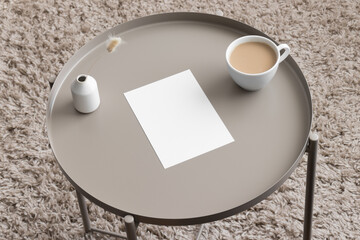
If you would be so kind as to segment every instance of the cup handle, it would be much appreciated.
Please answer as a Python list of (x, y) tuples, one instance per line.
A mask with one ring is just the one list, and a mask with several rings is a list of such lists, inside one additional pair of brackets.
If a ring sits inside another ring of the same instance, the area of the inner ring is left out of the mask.
[(281, 50), (285, 50), (283, 54), (280, 56), (279, 63), (280, 63), (289, 55), (290, 51), (290, 47), (286, 44), (279, 44), (281, 45), (277, 46), (277, 48), (279, 52), (279, 55)]

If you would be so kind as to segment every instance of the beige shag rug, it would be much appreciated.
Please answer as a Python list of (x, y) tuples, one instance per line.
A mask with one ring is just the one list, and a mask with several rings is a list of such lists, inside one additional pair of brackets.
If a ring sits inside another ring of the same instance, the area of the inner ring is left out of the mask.
[[(70, 0), (0, 0), (0, 239), (83, 239), (83, 227), (74, 189), (62, 174), (49, 147), (45, 125), (45, 116), (49, 89), (48, 80), (54, 79), (67, 61), (81, 46), (104, 31), (117, 25), (136, 18), (156, 13), (186, 11), (220, 14), (244, 22), (264, 32), (279, 42), (286, 43), (291, 47), (293, 57), (298, 63), (307, 79), (312, 94), (314, 111), (313, 128), (320, 136), (320, 144), (315, 195), (313, 239), (360, 239), (360, 62), (360, 2), (356, 0), (326, 0), (322, 1), (302, 0), (280, 1), (174, 0), (74, 1)], [(264, 201), (249, 210), (229, 218), (206, 224), (202, 239), (302, 239), (305, 186), (306, 162), (305, 156), (300, 165), (282, 187)], [(194, 226), (173, 227), (139, 224), (138, 235), (140, 239), (193, 239), (198, 228)], [(89, 203), (92, 223), (99, 228), (115, 231), (123, 231), (124, 227), (121, 219)], [(94, 239), (107, 238), (92, 233)]]

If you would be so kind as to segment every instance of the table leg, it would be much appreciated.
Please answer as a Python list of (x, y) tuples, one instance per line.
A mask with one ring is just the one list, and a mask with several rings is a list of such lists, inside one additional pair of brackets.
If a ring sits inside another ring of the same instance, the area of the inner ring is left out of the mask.
[(112, 236), (120, 238), (127, 239), (127, 237), (123, 235), (113, 232), (103, 230), (92, 227), (91, 226), (89, 217), (86, 205), (85, 198), (80, 192), (76, 191), (77, 196), (80, 210), (84, 226), (85, 232), (85, 239), (87, 235), (87, 234), (91, 232), (97, 232), (102, 234), (106, 234)]
[(77, 191), (76, 192), (77, 196), (80, 210), (84, 226), (85, 232), (86, 233), (92, 232), (91, 231), (91, 227), (87, 209), (85, 199), (83, 195)]
[(133, 216), (129, 215), (128, 215), (124, 217), (126, 231), (127, 239), (130, 240), (137, 240), (136, 231), (137, 226), (136, 225)]
[(305, 240), (309, 240), (311, 239), (312, 231), (312, 223), (313, 207), (314, 195), (315, 181), (316, 163), (317, 157), (318, 139), (318, 135), (312, 132), (309, 136), (309, 145), (307, 150), (308, 154), (307, 172), (306, 185), (306, 194), (305, 205), (304, 224), (304, 228), (303, 239)]
[(204, 225), (205, 224), (201, 224), (198, 232), (196, 238), (196, 240), (200, 240)]

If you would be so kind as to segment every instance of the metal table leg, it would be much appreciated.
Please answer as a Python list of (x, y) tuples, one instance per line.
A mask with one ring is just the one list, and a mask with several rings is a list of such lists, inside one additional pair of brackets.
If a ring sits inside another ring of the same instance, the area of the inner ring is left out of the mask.
[(91, 226), (85, 201), (85, 199), (77, 190), (76, 192), (78, 201), (81, 214), (85, 231), (85, 233), (87, 233), (91, 232)]
[(196, 237), (196, 240), (200, 240), (203, 229), (204, 228), (204, 224), (201, 224)]
[[(137, 227), (134, 222), (134, 226), (135, 228), (131, 228), (135, 237), (135, 238), (126, 237), (126, 236), (113, 232), (111, 232), (99, 229), (92, 227), (90, 221), (86, 205), (85, 198), (80, 192), (76, 191), (77, 196), (80, 210), (84, 226), (85, 232), (85, 236), (86, 238), (86, 234), (92, 232), (96, 232), (109, 235), (120, 238), (133, 240), (137, 240), (136, 238), (136, 227)], [(126, 229), (128, 228), (126, 224), (126, 219), (125, 219), (125, 223)], [(129, 216), (124, 217), (126, 218), (127, 217)]]
[(127, 239), (130, 240), (137, 240), (136, 231), (136, 225), (133, 216), (129, 215), (128, 215), (124, 217), (126, 231)]
[(313, 209), (314, 193), (315, 181), (316, 163), (317, 157), (318, 139), (318, 135), (312, 132), (309, 136), (309, 145), (307, 150), (308, 154), (307, 172), (306, 185), (306, 194), (305, 205), (304, 224), (304, 228), (303, 239), (305, 240), (309, 240), (311, 239), (312, 231), (312, 221)]

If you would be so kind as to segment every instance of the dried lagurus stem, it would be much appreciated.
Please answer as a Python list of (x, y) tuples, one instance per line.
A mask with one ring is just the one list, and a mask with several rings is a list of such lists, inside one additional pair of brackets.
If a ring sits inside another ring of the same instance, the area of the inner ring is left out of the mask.
[(109, 37), (108, 43), (107, 46), (107, 51), (111, 53), (111, 52), (115, 51), (115, 50), (120, 43), (121, 43), (122, 39), (119, 37), (111, 37), (113, 36)]

